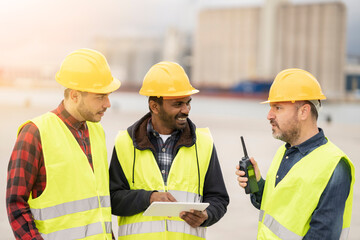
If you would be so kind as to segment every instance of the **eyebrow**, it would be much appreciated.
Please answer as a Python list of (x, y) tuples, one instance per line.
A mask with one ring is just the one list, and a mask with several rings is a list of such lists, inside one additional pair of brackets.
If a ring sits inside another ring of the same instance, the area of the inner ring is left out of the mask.
[(270, 104), (270, 108), (271, 107), (281, 106), (281, 103), (279, 103), (275, 102), (275, 103)]
[(95, 95), (100, 96), (105, 96), (109, 94), (103, 94), (99, 93)]
[(188, 101), (184, 101), (178, 100), (174, 101), (174, 103), (189, 103), (193, 100), (192, 99), (191, 97)]

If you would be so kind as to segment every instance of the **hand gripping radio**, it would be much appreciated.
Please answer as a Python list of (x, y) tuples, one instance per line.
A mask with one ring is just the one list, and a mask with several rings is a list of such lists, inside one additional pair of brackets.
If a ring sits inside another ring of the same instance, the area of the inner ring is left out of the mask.
[(239, 161), (240, 170), (245, 172), (245, 176), (243, 176), (248, 178), (247, 186), (245, 188), (245, 192), (246, 194), (258, 192), (259, 190), (257, 182), (255, 173), (254, 168), (248, 156), (244, 140), (242, 136), (241, 135), (241, 139), (244, 153), (244, 157), (242, 157), (241, 161)]

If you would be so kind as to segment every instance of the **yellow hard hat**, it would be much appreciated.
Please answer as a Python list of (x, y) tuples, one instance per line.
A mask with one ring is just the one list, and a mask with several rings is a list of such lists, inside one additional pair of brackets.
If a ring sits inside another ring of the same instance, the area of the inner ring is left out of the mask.
[(319, 100), (326, 99), (325, 95), (322, 92), (320, 85), (314, 76), (308, 72), (301, 69), (294, 68), (281, 71), (276, 77), (270, 88), (268, 101), (262, 102), (263, 103), (280, 102), (291, 101), (291, 102), (307, 100)]
[(65, 87), (68, 88), (86, 92), (97, 93), (109, 93), (114, 91), (118, 89), (121, 84), (119, 80), (114, 78), (113, 77), (110, 71), (110, 69), (105, 57), (99, 52), (91, 49), (87, 49), (83, 48), (75, 51), (69, 54), (64, 60), (61, 65), (60, 69), (56, 75), (56, 81)]
[(183, 68), (178, 64), (174, 62), (163, 61), (156, 64), (152, 66), (145, 76), (143, 82), (142, 86), (139, 92), (142, 95), (146, 96), (169, 97), (175, 97), (188, 96), (199, 92), (199, 90), (193, 88), (189, 81), (188, 77)]

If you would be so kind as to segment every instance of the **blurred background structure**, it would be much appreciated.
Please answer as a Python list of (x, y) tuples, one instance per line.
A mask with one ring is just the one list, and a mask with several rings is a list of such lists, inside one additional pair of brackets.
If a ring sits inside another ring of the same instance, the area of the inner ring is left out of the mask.
[[(245, 136), (249, 153), (261, 163), (262, 173), (266, 173), (276, 149), (282, 143), (272, 138), (271, 129), (266, 118), (268, 106), (258, 103), (266, 98), (267, 92), (277, 72), (285, 68), (297, 67), (306, 69), (316, 76), (328, 98), (319, 116), (319, 125), (330, 139), (347, 153), (357, 169), (356, 178), (360, 179), (360, 136), (360, 0), (101, 0), (51, 0), (28, 0), (0, 1), (0, 116), (0, 184), (3, 189), (0, 193), (0, 240), (14, 239), (6, 216), (5, 195), (7, 166), (14, 143), (18, 126), (25, 121), (57, 107), (62, 97), (62, 91), (55, 80), (55, 74), (66, 55), (76, 49), (85, 47), (99, 50), (106, 56), (112, 72), (123, 84), (119, 91), (111, 95), (112, 106), (106, 113), (102, 122), (106, 132), (109, 155), (112, 151), (114, 139), (118, 130), (124, 129), (148, 111), (146, 99), (137, 94), (144, 76), (150, 66), (162, 60), (178, 61), (186, 70), (194, 87), (201, 89), (199, 94), (194, 95), (190, 117), (199, 126), (211, 128), (231, 200), (227, 214), (220, 222), (209, 228), (207, 240), (225, 239), (256, 239), (258, 212), (236, 183), (235, 166), (242, 155), (239, 135)], [(354, 188), (354, 204), (352, 225), (349, 240), (360, 239), (360, 182), (356, 181)], [(116, 221), (114, 217), (113, 228), (116, 232)]]
[(193, 81), (199, 85), (210, 85), (231, 88), (246, 81), (271, 83), (275, 75), (282, 70), (288, 68), (301, 68), (307, 70), (316, 76), (328, 98), (345, 98), (345, 59), (346, 9), (344, 3), (340, 2), (293, 4), (288, 1), (280, 0), (267, 1), (262, 7), (249, 7), (205, 10), (200, 12), (196, 34), (196, 41), (194, 49)]
[(16, 2), (4, 1), (0, 2), (0, 24), (3, 36), (0, 40), (0, 85), (48, 86), (54, 83), (53, 77), (65, 54), (77, 48), (86, 47), (97, 49), (107, 57), (112, 70), (128, 89), (137, 89), (148, 68), (155, 63), (164, 59), (179, 62), (189, 74), (194, 85), (203, 90), (209, 90), (213, 92), (252, 93), (266, 92), (276, 73), (285, 68), (296, 67), (307, 69), (317, 77), (329, 99), (338, 100), (360, 99), (360, 35), (356, 29), (360, 29), (360, 3), (356, 0), (228, 0), (224, 1), (216, 0), (207, 1), (203, 0), (139, 0), (135, 2), (128, 0), (117, 1), (107, 0), (101, 2), (80, 0), (75, 3), (68, 1), (50, 1), (37, 0), (30, 2), (21, 0)]

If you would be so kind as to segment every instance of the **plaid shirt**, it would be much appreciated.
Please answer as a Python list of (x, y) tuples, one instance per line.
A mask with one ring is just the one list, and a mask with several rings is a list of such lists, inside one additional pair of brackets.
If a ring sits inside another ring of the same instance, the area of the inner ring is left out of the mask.
[(147, 129), (148, 135), (157, 152), (157, 159), (156, 159), (160, 169), (165, 185), (167, 185), (167, 180), (174, 156), (174, 147), (176, 143), (179, 139), (181, 131), (179, 130), (174, 131), (171, 135), (166, 141), (165, 144), (163, 141), (158, 132), (154, 130), (150, 119), (147, 125)]
[[(30, 122), (23, 127), (18, 136), (11, 156), (8, 168), (6, 200), (8, 217), (16, 239), (33, 240), (43, 239), (37, 229), (27, 202), (30, 195), (34, 198), (39, 197), (45, 189), (46, 183), (46, 170), (44, 165), (44, 161), (40, 136), (38, 128), (34, 123)], [(78, 121), (65, 110), (63, 102), (56, 109), (52, 111), (55, 114), (63, 121), (72, 133), (87, 157), (92, 168), (93, 168), (89, 137), (89, 133), (86, 123)]]

